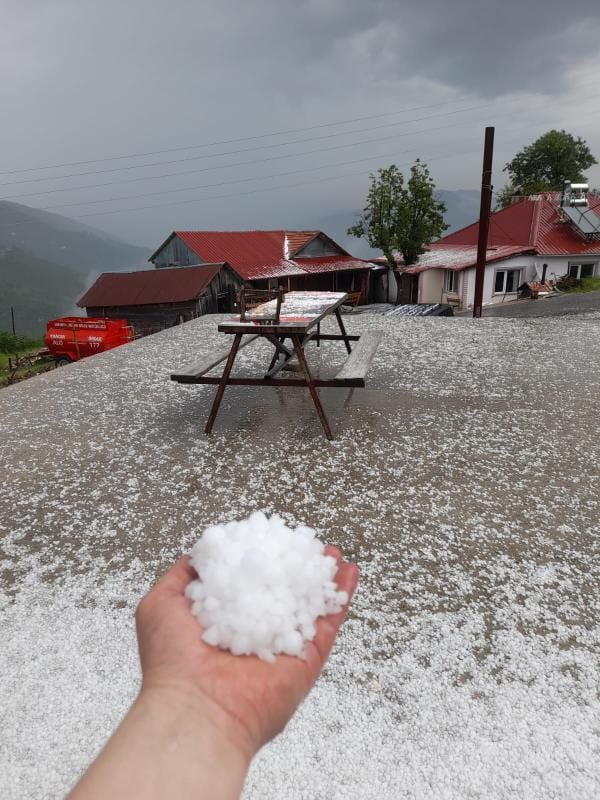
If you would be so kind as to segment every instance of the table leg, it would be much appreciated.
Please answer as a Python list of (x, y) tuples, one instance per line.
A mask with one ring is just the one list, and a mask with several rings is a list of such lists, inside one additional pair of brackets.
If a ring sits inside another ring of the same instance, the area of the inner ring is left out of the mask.
[[(271, 361), (267, 370), (267, 373), (273, 368), (277, 360), (278, 360), (279, 354), (277, 347), (275, 347), (273, 355)], [(281, 342), (281, 337), (277, 340)]]
[(205, 434), (211, 433), (213, 425), (217, 415), (229, 376), (239, 348), (242, 338), (242, 334), (236, 334), (219, 384), (217, 390), (205, 428)]
[(292, 340), (295, 352), (302, 370), (312, 398), (327, 439), (332, 440), (333, 438), (327, 417), (321, 404), (319, 396), (315, 386), (314, 381), (304, 354), (302, 343), (298, 335), (292, 335)]
[(275, 351), (268, 368), (265, 374), (265, 378), (269, 378), (276, 365), (279, 360), (279, 354), (282, 353), (286, 361), (292, 358), (293, 353), (288, 348), (284, 346), (285, 336), (273, 337), (275, 336), (266, 336), (267, 340), (272, 343), (275, 348)]
[(345, 328), (339, 308), (336, 308), (334, 312), (342, 335), (344, 339), (345, 344), (348, 354), (352, 352), (349, 338)]

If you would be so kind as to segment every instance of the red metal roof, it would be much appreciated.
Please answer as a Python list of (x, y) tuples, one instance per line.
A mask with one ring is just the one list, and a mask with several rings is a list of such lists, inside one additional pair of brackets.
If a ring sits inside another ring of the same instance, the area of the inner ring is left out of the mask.
[[(541, 255), (600, 254), (600, 241), (586, 240), (575, 232), (571, 223), (561, 220), (557, 201), (556, 204), (545, 201), (540, 204), (538, 217), (534, 220), (533, 232), (534, 240), (537, 251)], [(588, 203), (592, 214), (598, 217), (598, 224), (600, 224), (600, 198), (593, 195), (588, 195)]]
[(211, 260), (218, 259), (227, 261), (243, 280), (264, 279), (274, 277), (302, 274), (302, 270), (290, 260), (284, 258), (285, 231), (254, 231), (232, 232), (196, 231), (175, 231), (176, 235), (203, 260)]
[(370, 268), (370, 264), (362, 260), (349, 256), (324, 256), (320, 257), (303, 258), (298, 263), (302, 271), (310, 274), (332, 272), (348, 270), (365, 270)]
[(302, 231), (298, 232), (294, 231), (290, 231), (285, 234), (287, 236), (289, 257), (292, 257), (310, 241), (319, 235), (319, 231)]
[[(489, 244), (493, 246), (516, 246), (534, 248), (539, 255), (566, 255), (586, 253), (600, 253), (600, 241), (587, 240), (576, 231), (570, 222), (564, 220), (560, 213), (558, 193), (547, 193), (537, 197), (520, 201), (492, 214), (490, 218)], [(431, 247), (453, 245), (477, 245), (478, 222), (469, 226), (444, 237)], [(588, 195), (589, 207), (600, 223), (600, 197)]]
[[(445, 246), (442, 242), (431, 244), (429, 250), (420, 256), (417, 263), (409, 267), (403, 267), (401, 260), (398, 267), (403, 273), (416, 274), (434, 268), (459, 271), (475, 265), (477, 258), (477, 245), (464, 245), (454, 244)], [(485, 262), (490, 263), (526, 253), (535, 254), (535, 249), (530, 247), (514, 246), (493, 246), (488, 248)], [(377, 258), (375, 263), (388, 265), (385, 258)]]
[(296, 231), (273, 230), (269, 231), (175, 231), (151, 257), (151, 262), (167, 242), (176, 234), (201, 260), (213, 260), (226, 261), (243, 280), (257, 280), (351, 269), (368, 269), (369, 265), (361, 260), (353, 258), (340, 248), (340, 255), (321, 257), (311, 257), (294, 260), (293, 256), (309, 242), (322, 232), (316, 231)]
[(224, 265), (222, 262), (194, 267), (169, 268), (119, 273), (103, 273), (80, 299), (76, 304), (81, 307), (109, 307), (183, 302), (197, 298), (202, 293)]
[[(592, 254), (600, 256), (600, 241), (587, 240), (561, 215), (559, 205), (560, 193), (546, 193), (539, 196), (515, 203), (491, 215), (486, 262), (490, 263), (523, 254), (546, 256)], [(429, 246), (429, 250), (419, 257), (418, 263), (410, 267), (405, 267), (398, 253), (397, 263), (402, 272), (417, 273), (432, 268), (440, 268), (458, 271), (476, 265), (477, 244), (479, 224), (477, 222), (446, 236)], [(588, 195), (589, 206), (600, 222), (600, 197)], [(375, 263), (388, 264), (385, 258), (376, 258)]]

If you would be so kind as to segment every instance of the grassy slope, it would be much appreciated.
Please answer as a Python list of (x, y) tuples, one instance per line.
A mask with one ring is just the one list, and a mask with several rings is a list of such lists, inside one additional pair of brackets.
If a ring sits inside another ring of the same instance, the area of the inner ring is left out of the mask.
[[(14, 354), (0, 353), (0, 388), (4, 387), (13, 383), (49, 370), (55, 368), (53, 360), (49, 358), (36, 362), (32, 365), (28, 364), (23, 364), (17, 371), (9, 370), (9, 358), (14, 359)], [(39, 346), (26, 348), (18, 351), (19, 356), (37, 353), (44, 344), (40, 341)]]
[(582, 279), (580, 286), (569, 291), (569, 293), (581, 293), (600, 290), (600, 275), (595, 277), (590, 277)]
[(16, 329), (17, 334), (40, 337), (44, 333), (46, 320), (68, 313), (82, 313), (75, 307), (75, 302), (83, 293), (88, 285), (87, 276), (61, 265), (40, 259), (17, 249), (7, 250), (0, 250), (0, 329), (11, 330), (10, 307), (14, 306)]

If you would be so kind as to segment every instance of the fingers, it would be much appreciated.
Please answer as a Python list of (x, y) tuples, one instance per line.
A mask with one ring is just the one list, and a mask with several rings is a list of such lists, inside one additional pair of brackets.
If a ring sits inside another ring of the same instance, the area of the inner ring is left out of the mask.
[(356, 564), (350, 563), (342, 563), (338, 570), (335, 580), (339, 591), (346, 591), (348, 595), (348, 601), (346, 605), (347, 607), (349, 605), (357, 586), (359, 573)]
[(324, 665), (339, 629), (347, 614), (350, 603), (358, 582), (358, 569), (355, 564), (342, 562), (339, 567), (335, 578), (338, 590), (348, 592), (348, 601), (338, 614), (332, 614), (319, 618), (316, 625), (317, 632), (313, 642), (320, 659), (319, 669)]
[(331, 545), (327, 545), (324, 549), (324, 554), (333, 557), (336, 561), (339, 567), (342, 560), (342, 554), (339, 548)]
[(182, 594), (189, 582), (198, 576), (191, 565), (189, 556), (184, 556), (177, 561), (171, 568), (166, 571), (153, 588), (152, 591), (165, 591), (176, 594)]
[(348, 594), (349, 602), (358, 582), (358, 568), (354, 564), (343, 562), (341, 550), (333, 545), (327, 545), (324, 550), (324, 554), (335, 558), (338, 566), (338, 571), (335, 576), (335, 580), (339, 591), (346, 591)]

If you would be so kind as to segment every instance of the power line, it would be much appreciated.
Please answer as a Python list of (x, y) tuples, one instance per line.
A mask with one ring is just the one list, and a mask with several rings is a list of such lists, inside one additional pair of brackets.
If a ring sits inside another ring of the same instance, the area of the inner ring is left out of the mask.
[(135, 153), (78, 161), (24, 168), (6, 171), (0, 171), (0, 175), (8, 175), (74, 166), (82, 166), (97, 163), (166, 154), (172, 152), (180, 152), (225, 144), (230, 144), (304, 132), (369, 120), (384, 118), (399, 114), (439, 107), (461, 101), (452, 100), (433, 104), (418, 106), (372, 115), (365, 115), (335, 122), (323, 123), (299, 128), (276, 131), (236, 138), (219, 140), (203, 143), (159, 150)]
[[(131, 211), (136, 211), (197, 203), (209, 200), (249, 195), (260, 192), (294, 188), (300, 186), (326, 182), (332, 180), (337, 180), (349, 177), (361, 176), (365, 175), (364, 171), (360, 171), (336, 176), (329, 176), (321, 179), (317, 179), (291, 184), (286, 184), (274, 187), (268, 187), (252, 189), (248, 191), (217, 195), (201, 198), (193, 198), (188, 200), (137, 207), (128, 209), (124, 208), (92, 212), (72, 217), (76, 219), (107, 215), (114, 213), (127, 213)], [(347, 163), (358, 163), (358, 162), (377, 158), (396, 157), (398, 153), (393, 156), (374, 155), (366, 158), (348, 162), (342, 162), (332, 166), (340, 166)], [(516, 129), (516, 131), (521, 131), (526, 129), (542, 125), (553, 124), (550, 122), (534, 122)], [(455, 152), (436, 156), (436, 158), (444, 158), (453, 157), (460, 155), (471, 154), (472, 150), (463, 152)], [(244, 179), (238, 182), (248, 182), (252, 180), (258, 180), (270, 178), (278, 176), (275, 175), (262, 178), (258, 176), (252, 178)], [(295, 174), (301, 172), (314, 171), (313, 168), (307, 168), (290, 172), (289, 174)], [(586, 117), (593, 116), (600, 113), (600, 109), (587, 114), (579, 115), (579, 117)], [(212, 188), (210, 187), (189, 187), (188, 189), (178, 190), (171, 191), (191, 191), (197, 188)], [(227, 185), (227, 181), (216, 185)], [(327, 165), (317, 168), (320, 169), (326, 169)], [(85, 202), (74, 204), (75, 205), (85, 205)], [(108, 199), (100, 202), (114, 202)], [(16, 223), (17, 225), (29, 223), (26, 222), (22, 223)], [(453, 127), (451, 126), (441, 126), (444, 127)], [(117, 198), (120, 200), (125, 198)]]
[[(30, 172), (37, 172), (50, 169), (59, 169), (63, 167), (71, 167), (137, 158), (198, 149), (205, 147), (211, 147), (221, 144), (231, 144), (247, 141), (253, 141), (277, 136), (281, 136), (349, 124), (355, 122), (378, 119), (414, 111), (418, 111), (430, 108), (436, 108), (469, 99), (464, 97), (457, 99), (389, 111), (379, 114), (368, 114), (337, 121), (321, 123), (298, 128), (290, 128), (285, 130), (273, 131), (230, 139), (219, 139), (215, 141), (142, 152), (122, 154), (78, 161), (70, 161), (53, 164), (46, 164), (35, 167), (25, 167), (17, 169), (0, 171), (0, 175), (15, 175)], [(584, 83), (578, 83), (579, 88), (595, 84), (595, 79)], [(60, 180), (63, 176), (52, 176), (41, 180)], [(68, 177), (74, 177), (90, 173), (77, 173)], [(145, 165), (136, 165), (141, 168)], [(157, 162), (161, 163), (173, 163), (171, 162)]]
[[(108, 202), (116, 202), (124, 200), (138, 199), (142, 197), (160, 195), (168, 193), (189, 191), (257, 180), (262, 180), (268, 178), (314, 171), (332, 166), (337, 166), (363, 162), (377, 158), (392, 158), (397, 155), (413, 151), (414, 147), (399, 153), (391, 154), (372, 154), (364, 158), (333, 164), (327, 164), (316, 167), (308, 167), (269, 176), (254, 176), (198, 186), (186, 187), (175, 189), (166, 189), (129, 196), (123, 196), (86, 201), (79, 201), (42, 207), (41, 210), (47, 210)], [(353, 146), (372, 143), (377, 143), (399, 138), (408, 134), (390, 136), (366, 140), (346, 145), (341, 145), (294, 154), (296, 156), (302, 156), (324, 152), (329, 152)], [(241, 162), (230, 166), (237, 166), (249, 164), (262, 163), (291, 157), (289, 156), (279, 156), (272, 158), (246, 162)], [(451, 125), (430, 129), (424, 129), (412, 133), (422, 133), (447, 129), (456, 126)], [(215, 167), (211, 167), (201, 170), (192, 171), (201, 172), (215, 169)], [(193, 172), (176, 173), (185, 176)]]
[[(352, 177), (365, 176), (364, 169), (360, 171), (299, 182), (292, 184), (285, 184), (278, 186), (257, 188), (242, 192), (236, 192), (186, 200), (156, 204), (127, 209), (112, 209), (71, 216), (70, 219), (81, 219), (98, 216), (103, 216), (116, 213), (125, 213), (144, 210), (185, 205), (212, 200), (251, 195), (256, 193), (288, 189)], [(442, 154), (434, 157), (442, 159), (469, 154), (474, 151), (469, 150)], [(35, 223), (34, 220), (21, 223), (15, 223), (15, 225)], [(379, 156), (372, 156), (369, 158), (379, 158)], [(405, 163), (402, 167), (410, 166)]]
[[(494, 219), (494, 225), (510, 240), (516, 245), (522, 245), (523, 243), (516, 240), (511, 234), (507, 232), (504, 228), (498, 221), (495, 217)], [(496, 212), (492, 212), (492, 214), (494, 213)], [(497, 193), (492, 193), (495, 194)]]
[[(358, 172), (346, 173), (336, 176), (329, 176), (323, 178), (272, 187), (265, 187), (253, 189), (243, 192), (236, 192), (178, 201), (137, 207), (130, 209), (112, 209), (104, 211), (92, 212), (72, 217), (76, 219), (87, 218), (97, 216), (103, 216), (115, 213), (123, 213), (192, 204), (209, 200), (230, 198), (231, 197), (246, 196), (256, 193), (288, 189), (352, 177), (364, 176), (366, 172), (362, 170)], [(441, 159), (473, 154), (473, 149), (468, 151), (454, 152), (434, 156), (434, 158)], [(537, 122), (515, 129), (519, 131), (544, 124), (551, 124)], [(592, 116), (600, 113), (600, 108), (599, 110), (580, 116)], [(428, 162), (430, 157), (425, 156), (424, 160)], [(373, 156), (373, 158), (380, 158), (386, 156)], [(257, 181), (261, 178), (253, 178)]]
[[(352, 177), (363, 176), (365, 175), (364, 169), (357, 172), (347, 173), (336, 176), (329, 176), (323, 178), (272, 187), (264, 187), (241, 192), (229, 193), (182, 201), (178, 201), (164, 204), (157, 204), (146, 206), (142, 206), (131, 209), (113, 209), (106, 211), (94, 212), (81, 215), (75, 215), (70, 219), (79, 219), (97, 216), (103, 216), (108, 214), (129, 212), (191, 204), (210, 200), (244, 196), (267, 191), (275, 191), (283, 189), (288, 189)], [(439, 158), (450, 158), (459, 155), (471, 154), (474, 151), (465, 151), (457, 153), (449, 153), (439, 156)], [(401, 167), (409, 166), (409, 164), (405, 164)]]
[[(409, 107), (379, 114), (364, 115), (337, 121), (284, 130), (265, 132), (258, 134), (234, 138), (150, 151), (140, 152), (83, 160), (0, 171), (0, 176), (18, 174), (77, 166), (83, 166), (91, 164), (164, 154), (174, 152), (180, 152), (225, 144), (230, 144), (304, 132), (338, 126), (366, 120), (373, 120), (410, 112), (440, 107), (469, 99), (465, 97), (431, 104)], [(590, 81), (578, 84), (578, 89), (596, 83), (595, 79)]]
[[(48, 210), (86, 205), (94, 205), (104, 203), (131, 200), (177, 192), (178, 193), (241, 183), (246, 183), (255, 180), (262, 180), (307, 172), (311, 172), (330, 167), (343, 166), (368, 161), (375, 158), (392, 158), (410, 152), (415, 148), (394, 153), (371, 155), (359, 159), (355, 159), (334, 164), (327, 164), (316, 167), (310, 167), (264, 176), (255, 176), (175, 189), (166, 189), (134, 195), (114, 197), (94, 200), (60, 204), (42, 207), (41, 210)], [(325, 148), (294, 154), (296, 156), (302, 156), (322, 152), (328, 152), (353, 146), (396, 139), (410, 134), (405, 133), (392, 136), (377, 138), (354, 143)], [(230, 166), (239, 166), (249, 164), (261, 163), (291, 157), (289, 156), (277, 156), (275, 157), (247, 162), (241, 162)], [(462, 122), (430, 129), (410, 132), (415, 134), (441, 130), (466, 124)], [(183, 173), (175, 173), (179, 175), (187, 175), (193, 172), (205, 172), (216, 167), (208, 167), (200, 170), (190, 171)], [(520, 130), (538, 126), (545, 123), (537, 122), (526, 126), (521, 126)], [(600, 110), (590, 113), (599, 114)]]
[[(364, 115), (348, 119), (291, 129), (267, 132), (238, 138), (215, 140), (215, 141), (158, 150), (125, 154), (71, 162), (65, 162), (49, 165), (43, 165), (4, 171), (0, 171), (0, 175), (9, 175), (75, 166), (83, 166), (91, 164), (164, 154), (172, 152), (180, 152), (225, 144), (232, 144), (247, 141), (260, 140), (266, 138), (304, 132), (338, 126), (366, 120), (373, 120), (410, 112), (440, 107), (468, 99), (465, 97), (438, 103), (410, 107), (372, 115)], [(579, 89), (596, 83), (595, 79), (577, 85)]]
[[(68, 191), (72, 191), (153, 180), (199, 173), (248, 165), (252, 165), (318, 153), (325, 152), (408, 136), (429, 132), (433, 132), (467, 124), (474, 124), (471, 122), (461, 122), (448, 125), (395, 134), (389, 136), (346, 143), (327, 148), (320, 148), (294, 153), (290, 153), (258, 159), (220, 164), (195, 169), (157, 175), (143, 176), (96, 184), (89, 184), (51, 189), (14, 195), (5, 196), (0, 199), (10, 200), (28, 197), (34, 197)], [(391, 127), (401, 123), (395, 123), (391, 126), (387, 125), (373, 127), (351, 132), (356, 133)], [(289, 144), (295, 144), (301, 141), (314, 141), (323, 138), (333, 138), (330, 136), (313, 139), (299, 140)], [(235, 152), (251, 152), (252, 148)], [(181, 159), (174, 162), (158, 162), (162, 163), (179, 163)], [(430, 119), (437, 115), (423, 118)], [(416, 119), (409, 122), (415, 122), (420, 120)], [(26, 182), (32, 182), (38, 179), (34, 179)], [(0, 184), (1, 187), (9, 184)]]
[(393, 158), (411, 152), (413, 148), (391, 154), (371, 155), (363, 158), (312, 167), (260, 176), (255, 176), (239, 179), (235, 179), (216, 183), (178, 189), (164, 190), (137, 195), (89, 201), (82, 203), (72, 203), (43, 207), (39, 210), (47, 211), (51, 209), (119, 201), (138, 199), (145, 197), (174, 193), (199, 190), (260, 180), (264, 180), (332, 168), (370, 161), (376, 158)]
[[(397, 138), (392, 136), (349, 143), (329, 148), (319, 148), (298, 153), (293, 153), (246, 161), (242, 161), (205, 167), (196, 169), (123, 179), (94, 184), (87, 184), (47, 189), (36, 192), (29, 192), (5, 196), (0, 199), (7, 200), (14, 200), (51, 194), (76, 191), (155, 180), (201, 173), (221, 169), (266, 163), (272, 160), (279, 160), (335, 150)], [(463, 113), (492, 105), (488, 104), (458, 110), (445, 114), (429, 116), (345, 132), (340, 132), (322, 137), (316, 137), (275, 145), (281, 146), (330, 138), (386, 128), (458, 113)], [(460, 123), (398, 134), (398, 138), (427, 132), (431, 132), (459, 126), (463, 124), (474, 124), (471, 122)], [(137, 165), (118, 169), (104, 170), (97, 172), (118, 172), (122, 169), (127, 170), (191, 160), (196, 160), (195, 158), (168, 161), (149, 165)], [(4, 183), (0, 186), (60, 179), (61, 175), (48, 178), (38, 178)], [(271, 145), (254, 148), (246, 148), (232, 153), (251, 152), (256, 149), (268, 149)], [(91, 173), (79, 173), (61, 177), (66, 178), (98, 173), (95, 171)], [(598, 95), (594, 95), (586, 100), (595, 99)], [(213, 156), (200, 156), (196, 158), (204, 158)], [(214, 155), (226, 155), (222, 153)]]
[[(350, 131), (338, 132), (315, 137), (293, 140), (289, 142), (274, 143), (236, 150), (224, 151), (217, 153), (193, 156), (165, 161), (152, 162), (136, 165), (130, 165), (122, 167), (74, 173), (56, 176), (31, 178), (0, 183), (0, 186), (5, 186), (54, 180), (59, 180), (90, 175), (104, 174), (186, 162), (256, 151), (328, 139), (359, 133), (413, 123), (443, 116), (448, 116), (488, 107), (493, 104), (488, 103), (463, 109), (420, 117), (382, 125)], [(408, 131), (406, 135), (411, 135)]]

